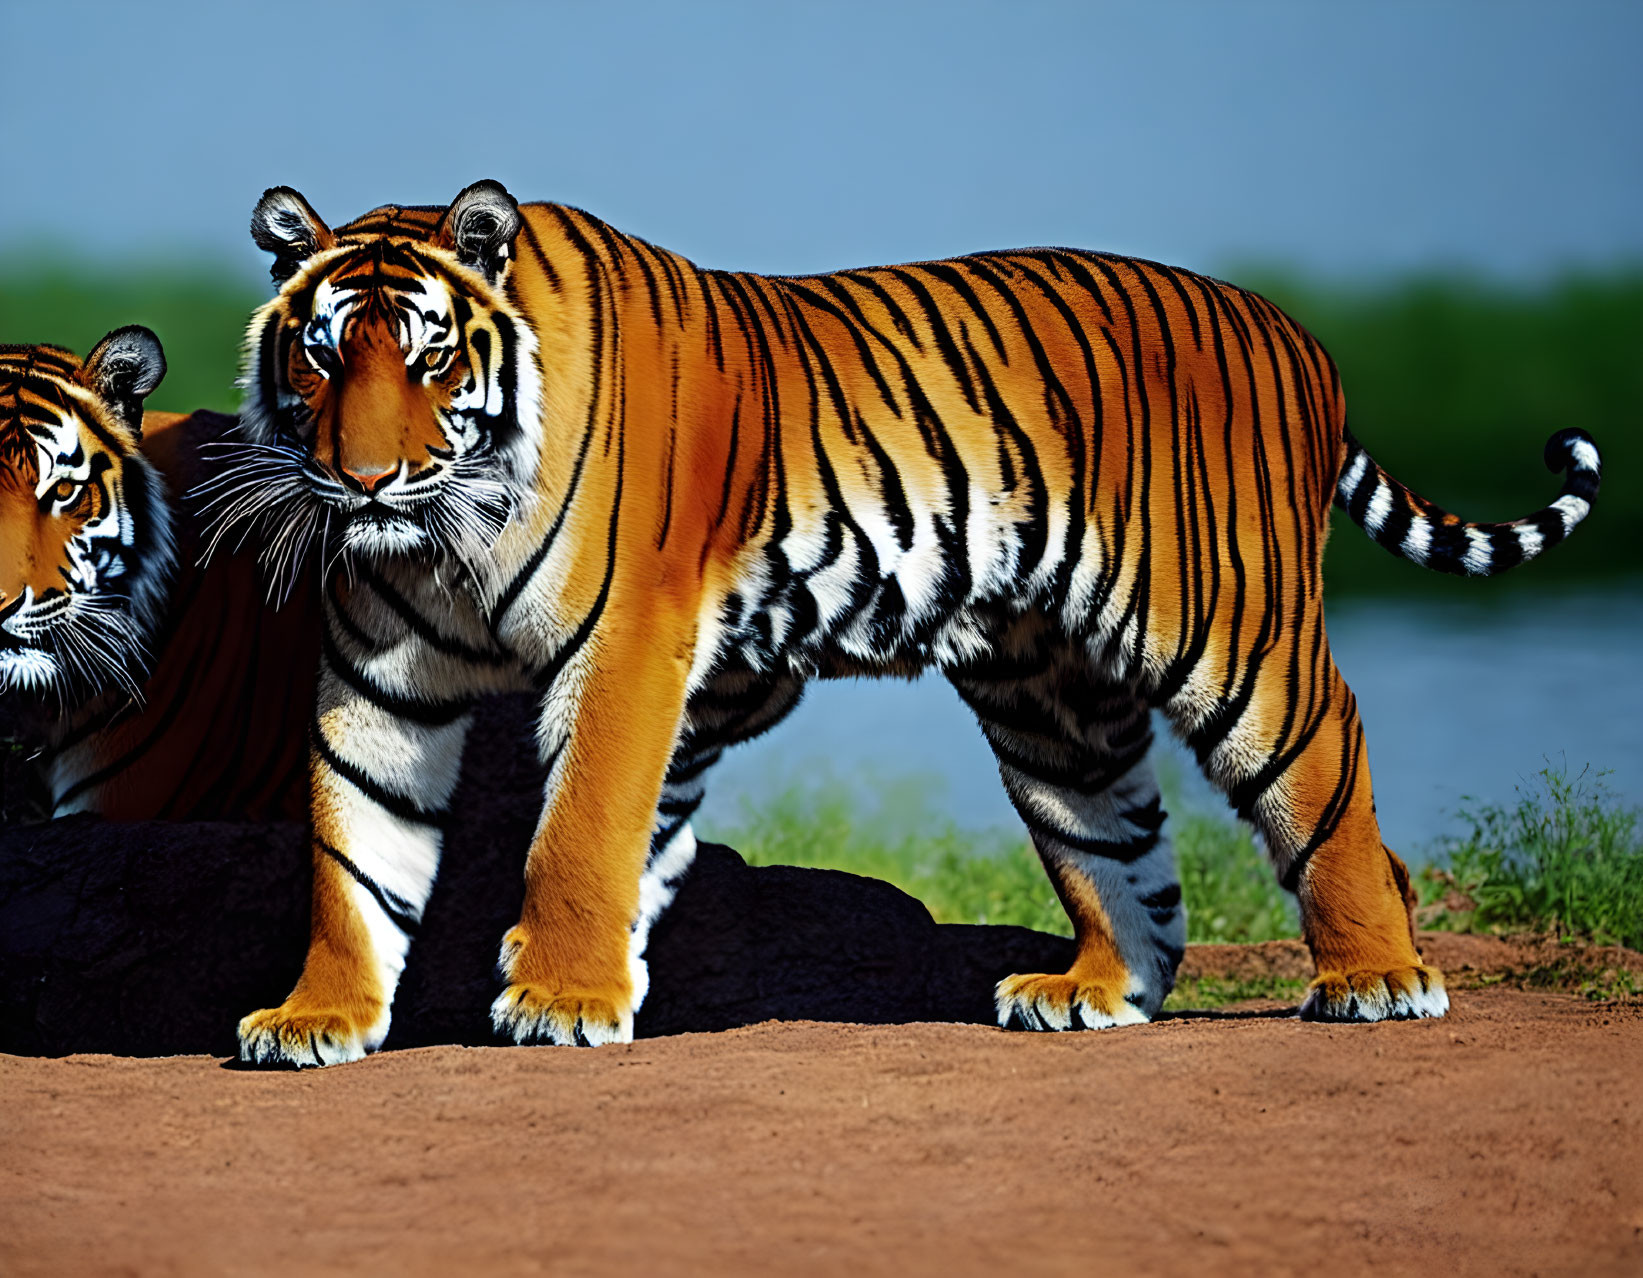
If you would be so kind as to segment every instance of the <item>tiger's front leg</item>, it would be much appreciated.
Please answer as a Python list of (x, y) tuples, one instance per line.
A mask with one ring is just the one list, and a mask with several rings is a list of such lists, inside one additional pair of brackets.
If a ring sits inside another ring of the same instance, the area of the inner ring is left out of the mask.
[(640, 887), (656, 823), (658, 802), (682, 718), (693, 649), (694, 626), (682, 616), (669, 620), (652, 612), (647, 624), (596, 630), (547, 691), (541, 736), (550, 758), (545, 810), (527, 859), (525, 899), (519, 923), (505, 935), (498, 965), (508, 985), (491, 1008), (495, 1029), (520, 1043), (597, 1044), (632, 1040), (634, 1014), (644, 991), (644, 968), (633, 947), (634, 925), (640, 914)]
[(311, 754), (313, 887), (310, 943), (301, 977), (280, 1007), (255, 1011), (241, 1020), (238, 1029), (241, 1059), (261, 1064), (326, 1065), (357, 1059), (380, 1045), (388, 1033), (393, 996), (437, 871), (448, 803), (457, 783), (462, 750), (470, 719), (466, 697), (440, 702), (412, 693), (429, 663), (415, 636), (403, 632), (378, 646), (357, 626), (339, 629), (331, 617), (332, 637), (321, 665)]

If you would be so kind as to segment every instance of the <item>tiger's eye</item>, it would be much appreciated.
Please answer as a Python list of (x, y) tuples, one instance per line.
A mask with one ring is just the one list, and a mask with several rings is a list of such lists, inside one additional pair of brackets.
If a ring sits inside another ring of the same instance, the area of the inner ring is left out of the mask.
[(443, 356), (443, 352), (436, 349), (428, 349), (424, 355), (424, 361), (429, 368), (434, 368), (440, 363)]
[(62, 479), (52, 488), (52, 496), (59, 502), (65, 502), (75, 495), (81, 485), (69, 479)]

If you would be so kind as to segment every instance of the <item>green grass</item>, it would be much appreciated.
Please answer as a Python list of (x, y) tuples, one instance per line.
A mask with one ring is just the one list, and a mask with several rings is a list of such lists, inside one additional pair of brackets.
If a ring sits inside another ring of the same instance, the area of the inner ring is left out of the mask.
[[(1582, 426), (1597, 438), (1605, 457), (1604, 491), (1594, 515), (1567, 547), (1498, 579), (1460, 584), (1394, 559), (1337, 516), (1325, 580), (1331, 593), (1429, 593), (1483, 600), (1527, 586), (1568, 585), (1643, 573), (1643, 358), (1643, 268), (1606, 276), (1572, 276), (1542, 288), (1505, 287), (1449, 276), (1394, 280), (1371, 287), (1325, 285), (1257, 268), (1230, 272), (1230, 277), (1269, 296), (1321, 339), (1340, 367), (1354, 431), (1378, 460), (1415, 489), (1470, 519), (1515, 518), (1546, 503), (1557, 487), (1539, 460), (1546, 436), (1565, 426)], [(167, 350), (170, 372), (149, 406), (162, 409), (233, 408), (240, 338), (250, 310), (270, 294), (265, 280), (220, 262), (99, 265), (49, 252), (13, 252), (0, 259), (0, 342), (56, 342), (83, 355), (105, 331), (130, 322), (155, 328)]]
[[(1568, 940), (1643, 947), (1643, 828), (1639, 812), (1615, 802), (1598, 777), (1546, 769), (1513, 805), (1485, 805), (1466, 814), (1471, 831), (1434, 849), (1434, 859), (1418, 875), (1424, 925), (1456, 931), (1551, 934)], [(864, 804), (860, 788), (831, 781), (811, 786), (792, 785), (765, 802), (744, 804), (739, 823), (709, 833), (737, 848), (752, 865), (781, 864), (842, 870), (888, 881), (923, 901), (937, 922), (1015, 924), (1067, 936), (1071, 928), (1028, 841), (1019, 831), (966, 832), (938, 813), (932, 787), (912, 781), (882, 787)], [(1192, 942), (1247, 943), (1299, 935), (1296, 900), (1281, 889), (1247, 827), (1227, 817), (1187, 810), (1170, 819)], [(1473, 982), (1574, 992), (1593, 1000), (1635, 1000), (1643, 991), (1635, 972), (1595, 961), (1576, 945), (1566, 958)], [(1294, 1004), (1302, 997), (1307, 982), (1284, 977), (1183, 979), (1164, 1009), (1213, 1008), (1257, 998)]]
[(761, 804), (744, 803), (740, 821), (731, 828), (711, 831), (754, 865), (778, 864), (835, 869), (885, 880), (923, 901), (938, 922), (1012, 924), (1068, 936), (1072, 930), (1041, 866), (1023, 836), (1013, 833), (963, 831), (935, 813), (928, 789), (911, 780), (893, 788), (880, 789), (876, 803), (864, 806), (854, 790), (839, 783), (790, 787)]
[(1212, 976), (1182, 979), (1164, 1001), (1163, 1010), (1167, 1012), (1215, 1008), (1255, 999), (1272, 1000), (1289, 1004), (1299, 1004), (1309, 983), (1305, 979), (1268, 976), (1235, 979)]
[(1248, 943), (1299, 936), (1297, 900), (1279, 886), (1268, 858), (1256, 847), (1250, 828), (1234, 819), (1198, 812), (1172, 815), (1168, 828), (1177, 853), (1177, 865), (1188, 913), (1188, 940), (1192, 943)]
[(1484, 975), (1467, 980), (1460, 988), (1480, 988), (1498, 985), (1529, 990), (1573, 993), (1594, 1002), (1630, 1002), (1643, 997), (1643, 980), (1631, 970), (1591, 962), (1577, 951), (1568, 957), (1518, 970)]
[[(760, 804), (744, 803), (739, 821), (730, 828), (710, 831), (756, 865), (779, 864), (836, 869), (886, 880), (924, 902), (937, 922), (1013, 924), (1069, 936), (1071, 927), (1029, 842), (1019, 830), (977, 832), (962, 830), (937, 813), (930, 789), (912, 781), (884, 788), (865, 807), (856, 791), (835, 781), (811, 787), (792, 786)], [(1299, 935), (1294, 899), (1282, 891), (1246, 828), (1230, 820), (1190, 813), (1170, 821), (1188, 913), (1190, 942), (1250, 942)]]
[(1520, 786), (1515, 804), (1483, 805), (1462, 813), (1471, 828), (1466, 834), (1438, 847), (1433, 861), (1417, 877), (1428, 926), (1460, 931), (1549, 933), (1559, 937), (1643, 948), (1643, 812), (1619, 803), (1589, 769), (1570, 778), (1566, 770), (1546, 768), (1530, 786)]
[[(1459, 931), (1554, 934), (1569, 939), (1643, 947), (1643, 814), (1618, 802), (1589, 770), (1573, 777), (1547, 768), (1513, 805), (1485, 805), (1463, 813), (1471, 828), (1466, 835), (1434, 846), (1432, 861), (1417, 874), (1425, 925)], [(765, 802), (744, 804), (739, 822), (711, 832), (740, 850), (750, 863), (832, 868), (886, 880), (924, 901), (938, 922), (1009, 923), (1067, 935), (1070, 926), (1028, 842), (1019, 830), (966, 831), (939, 814), (930, 788), (911, 781), (878, 790), (865, 804), (858, 789), (834, 781), (812, 786), (790, 786)], [(1281, 889), (1247, 827), (1229, 818), (1188, 810), (1172, 816), (1169, 824), (1187, 908), (1190, 942), (1247, 943), (1300, 935), (1295, 899)]]

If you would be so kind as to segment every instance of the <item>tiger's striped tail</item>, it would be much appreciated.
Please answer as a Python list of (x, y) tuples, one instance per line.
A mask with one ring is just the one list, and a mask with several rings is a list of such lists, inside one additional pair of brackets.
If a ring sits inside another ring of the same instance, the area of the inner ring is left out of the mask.
[(1561, 490), (1555, 501), (1529, 516), (1508, 522), (1482, 523), (1463, 521), (1417, 494), (1385, 472), (1368, 454), (1348, 429), (1345, 433), (1346, 453), (1334, 501), (1376, 542), (1397, 556), (1435, 570), (1458, 575), (1492, 576), (1536, 557), (1568, 536), (1589, 513), (1599, 488), (1601, 459), (1595, 444), (1587, 432), (1572, 428), (1554, 433), (1545, 446), (1544, 459), (1549, 471), (1566, 473)]

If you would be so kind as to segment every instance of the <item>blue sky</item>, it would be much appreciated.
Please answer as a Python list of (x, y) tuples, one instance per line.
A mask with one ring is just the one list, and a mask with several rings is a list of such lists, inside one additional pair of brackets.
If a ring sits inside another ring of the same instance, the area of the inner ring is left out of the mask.
[(831, 4), (373, 5), (342, 3), (90, 5), (6, 2), (0, 8), (8, 178), (0, 186), (0, 253), (49, 241), (107, 258), (165, 251), (261, 268), (244, 226), (264, 186), (294, 184), (335, 223), (385, 201), (443, 203), (477, 177), (499, 177), (520, 198), (573, 202), (709, 265), (797, 272), (1033, 243), (1066, 243), (1149, 256), (1217, 272), (1255, 261), (1354, 277), (1444, 266), (1522, 279), (1643, 259), (1643, 5), (1468, 3)]

